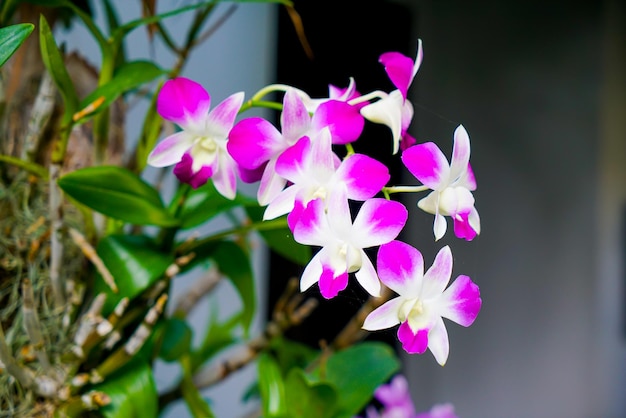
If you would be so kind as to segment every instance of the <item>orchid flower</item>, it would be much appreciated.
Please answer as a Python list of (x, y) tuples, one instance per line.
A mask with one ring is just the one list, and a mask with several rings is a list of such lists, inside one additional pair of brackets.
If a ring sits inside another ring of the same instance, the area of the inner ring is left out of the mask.
[(242, 120), (232, 129), (227, 147), (229, 152), (239, 165), (248, 170), (254, 170), (266, 165), (261, 179), (257, 197), (260, 205), (267, 205), (279, 194), (286, 184), (286, 180), (276, 172), (276, 163), (279, 156), (287, 149), (292, 146), (301, 138), (305, 136), (313, 137), (324, 127), (329, 127), (333, 143), (343, 144), (357, 140), (362, 131), (364, 122), (357, 109), (344, 102), (330, 100), (320, 105), (311, 118), (301, 98), (296, 89), (289, 89), (285, 94), (283, 101), (283, 111), (281, 115), (281, 122), (282, 134), (273, 125), (264, 119), (255, 117)]
[(180, 181), (188, 183), (194, 188), (198, 188), (212, 178), (216, 188), (223, 196), (232, 199), (236, 196), (237, 165), (225, 149), (228, 136), (244, 98), (243, 92), (233, 94), (210, 111), (210, 95), (200, 84), (185, 78), (179, 77), (166, 82), (160, 90), (157, 100), (157, 111), (163, 118), (172, 122), (181, 127), (182, 131), (169, 136), (159, 143), (148, 156), (148, 164), (157, 167), (163, 167), (175, 164), (174, 173)]
[(379, 100), (361, 108), (361, 115), (372, 122), (386, 125), (391, 129), (393, 138), (393, 154), (397, 153), (400, 149), (404, 150), (415, 143), (415, 139), (407, 133), (407, 131), (414, 114), (413, 106), (407, 99), (408, 90), (421, 65), (423, 57), (422, 41), (418, 39), (417, 55), (415, 61), (399, 52), (388, 52), (381, 55), (378, 61), (383, 64), (390, 79), (397, 89), (388, 94), (378, 91)]
[(398, 297), (392, 299), (370, 313), (364, 322), (363, 328), (370, 331), (384, 329), (400, 324), (397, 335), (405, 351), (409, 353), (424, 353), (428, 347), (440, 365), (446, 364), (449, 352), (448, 334), (442, 318), (446, 318), (466, 327), (472, 324), (477, 316), (482, 303), (478, 286), (467, 276), (461, 275), (446, 289), (451, 277), (453, 260), (451, 251), (448, 246), (443, 247), (436, 256), (431, 268), (424, 274), (423, 256), (416, 248), (399, 241), (393, 241), (380, 247), (377, 259), (378, 274), (382, 283), (397, 293)]
[(381, 385), (374, 391), (374, 397), (382, 404), (383, 408), (381, 412), (369, 410), (366, 418), (394, 418), (398, 417), (411, 418), (415, 415), (415, 408), (410, 395), (407, 379), (402, 375), (396, 375), (390, 383)]
[(292, 229), (300, 214), (310, 201), (320, 197), (326, 201), (340, 186), (346, 186), (348, 199), (363, 201), (371, 198), (378, 193), (390, 178), (388, 168), (383, 164), (365, 155), (359, 154), (352, 154), (339, 164), (336, 155), (332, 152), (330, 130), (324, 127), (313, 141), (308, 137), (301, 138), (295, 145), (284, 151), (278, 159), (276, 165), (276, 172), (292, 184), (284, 190), (270, 203), (265, 212), (264, 219), (272, 219), (289, 212), (289, 223)]
[(380, 283), (373, 266), (363, 249), (380, 245), (395, 239), (405, 224), (407, 217), (407, 210), (401, 203), (378, 198), (366, 200), (352, 223), (347, 197), (345, 186), (333, 192), (326, 203), (321, 199), (312, 200), (303, 211), (293, 231), (294, 239), (302, 244), (322, 247), (306, 267), (301, 278), (301, 291), (305, 290), (319, 281), (320, 293), (328, 300), (347, 287), (349, 273), (355, 272), (356, 279), (367, 292), (374, 296), (380, 295)]
[(459, 418), (455, 412), (454, 406), (449, 403), (444, 404), (438, 404), (433, 406), (429, 411), (420, 413), (414, 416), (414, 418)]
[(450, 165), (441, 151), (434, 143), (430, 142), (413, 146), (403, 152), (402, 161), (411, 173), (426, 186), (434, 191), (418, 202), (418, 207), (428, 213), (434, 214), (435, 218), (433, 227), (435, 239), (438, 240), (444, 236), (447, 228), (447, 223), (444, 216), (451, 216), (454, 223), (454, 231), (456, 236), (471, 241), (480, 231), (480, 219), (477, 211), (474, 206), (474, 198), (471, 192), (476, 189), (476, 181), (469, 162), (470, 154), (470, 142), (468, 133), (461, 124), (454, 132), (454, 146)]

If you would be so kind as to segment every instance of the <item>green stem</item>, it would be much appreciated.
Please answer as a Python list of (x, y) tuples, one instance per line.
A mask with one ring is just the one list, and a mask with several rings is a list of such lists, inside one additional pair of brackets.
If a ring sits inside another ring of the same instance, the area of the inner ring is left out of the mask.
[(283, 107), (281, 103), (266, 101), (256, 100), (250, 99), (243, 104), (239, 111), (239, 115), (240, 114), (254, 107), (274, 109), (275, 110), (282, 111)]
[(0, 162), (4, 162), (18, 167), (27, 171), (47, 181), (48, 179), (48, 171), (42, 166), (33, 162), (26, 161), (12, 156), (0, 154)]
[(398, 193), (413, 193), (420, 192), (428, 190), (430, 190), (430, 188), (424, 185), (420, 185), (422, 186), (402, 186), (384, 187), (382, 191), (387, 194)]

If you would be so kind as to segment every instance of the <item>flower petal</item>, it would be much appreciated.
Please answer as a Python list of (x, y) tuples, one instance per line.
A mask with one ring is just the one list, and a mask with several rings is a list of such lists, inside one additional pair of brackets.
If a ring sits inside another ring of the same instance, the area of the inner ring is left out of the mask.
[(268, 161), (274, 156), (283, 151), (288, 146), (283, 139), (280, 133), (271, 123), (264, 119), (259, 117), (252, 117), (240, 121), (231, 129), (228, 135), (227, 150), (239, 165), (247, 169), (256, 169)]
[(443, 294), (440, 310), (441, 316), (449, 319), (465, 327), (470, 326), (476, 318), (480, 310), (482, 303), (479, 287), (467, 276), (460, 274), (457, 278)]
[(413, 74), (414, 61), (410, 58), (398, 52), (387, 52), (380, 55), (379, 62), (385, 66), (385, 70), (388, 76), (396, 88), (402, 93), (402, 97), (406, 100), (408, 89), (413, 79), (414, 73)]
[(440, 214), (435, 214), (435, 217), (433, 226), (434, 238), (435, 236), (435, 241), (437, 241), (442, 238), (445, 234), (447, 229), (447, 222), (444, 216)]
[(431, 142), (420, 144), (411, 147), (402, 153), (402, 161), (407, 168), (418, 180), (431, 189), (438, 190), (448, 185), (450, 168), (445, 157), (437, 145)]
[(388, 301), (370, 313), (366, 318), (362, 327), (363, 329), (371, 331), (384, 329), (392, 327), (400, 323), (398, 315), (398, 311), (406, 299), (398, 297)]
[(352, 241), (361, 248), (367, 248), (387, 243), (396, 238), (404, 226), (408, 216), (408, 212), (405, 207), (401, 203), (380, 198), (376, 198), (365, 201), (355, 219), (352, 231), (353, 236)]
[(198, 171), (193, 171), (193, 158), (187, 153), (183, 155), (183, 156), (180, 162), (175, 165), (173, 172), (180, 182), (191, 184), (190, 185), (195, 189), (207, 183), (208, 179), (213, 175), (213, 166), (201, 166)]
[(468, 167), (470, 156), (470, 141), (468, 133), (462, 125), (459, 125), (454, 132), (454, 140), (453, 151), (450, 166), (450, 182), (452, 183), (463, 177)]
[(362, 133), (364, 126), (364, 118), (360, 113), (358, 108), (345, 102), (334, 100), (329, 100), (318, 107), (312, 119), (312, 124), (315, 130), (318, 131), (325, 127), (329, 127), (333, 144), (344, 144), (356, 141)]
[(402, 134), (402, 117), (404, 100), (399, 90), (393, 90), (390, 94), (383, 98), (362, 108), (360, 111), (362, 116), (372, 122), (386, 125), (391, 129), (393, 140), (393, 155), (398, 152)]
[(268, 205), (273, 199), (277, 197), (286, 185), (286, 180), (277, 174), (275, 170), (276, 159), (271, 159), (267, 164), (262, 176), (257, 193), (257, 199), (260, 205), (263, 206)]
[(300, 284), (300, 289), (302, 293), (309, 288), (315, 283), (318, 282), (322, 273), (322, 268), (321, 259), (324, 255), (325, 250), (322, 248), (310, 261), (305, 268), (301, 277)]
[(380, 296), (380, 288), (381, 290), (380, 282), (371, 261), (364, 251), (360, 249), (361, 257), (361, 267), (355, 274), (355, 276), (360, 285), (371, 295), (375, 297)]
[(263, 220), (267, 220), (274, 219), (278, 217), (288, 213), (292, 211), (294, 207), (294, 203), (298, 189), (297, 187), (291, 186), (285, 189), (278, 195), (273, 199), (267, 207), (264, 213)]
[(305, 245), (314, 245), (324, 247), (327, 243), (331, 241), (334, 235), (330, 229), (325, 210), (325, 202), (321, 199), (316, 199), (308, 203), (307, 207), (302, 212), (298, 222), (295, 226), (293, 233), (295, 241)]
[(187, 78), (179, 77), (166, 81), (157, 95), (157, 111), (163, 118), (173, 122), (182, 127), (190, 127), (192, 126), (200, 128), (210, 107), (210, 97), (206, 90), (198, 83)]
[(419, 296), (422, 285), (424, 266), (422, 254), (416, 249), (410, 245), (400, 241), (392, 241), (381, 246), (378, 251), (377, 262), (378, 274), (380, 279), (384, 284), (395, 292), (407, 299), (415, 298)]
[(154, 167), (165, 167), (180, 162), (186, 152), (193, 146), (194, 136), (184, 131), (168, 136), (163, 140), (152, 150), (147, 159), (148, 164)]
[(239, 92), (230, 96), (220, 103), (213, 109), (210, 112), (207, 118), (206, 127), (208, 131), (217, 138), (224, 138), (228, 137), (229, 132), (232, 128), (239, 110), (240, 109), (244, 99), (244, 92)]
[(402, 344), (403, 349), (410, 354), (423, 354), (428, 347), (429, 339), (428, 334), (428, 329), (423, 329), (419, 330), (415, 333), (413, 332), (405, 320), (400, 326), (397, 332), (398, 339)]
[(230, 155), (228, 155), (222, 148), (218, 155), (218, 168), (212, 178), (216, 189), (220, 194), (228, 199), (232, 200), (236, 197), (237, 175), (237, 165)]
[(348, 272), (339, 273), (335, 272), (329, 267), (323, 265), (323, 270), (319, 280), (319, 286), (321, 295), (326, 299), (330, 299), (336, 296), (338, 293), (346, 288), (348, 283)]
[(312, 147), (310, 138), (306, 136), (301, 138), (292, 146), (288, 148), (280, 154), (276, 161), (276, 172), (282, 177), (294, 183), (298, 183), (307, 177), (308, 160), (311, 153), (311, 149)]
[(447, 360), (449, 353), (449, 343), (448, 334), (444, 323), (441, 318), (436, 318), (435, 323), (428, 333), (428, 347), (434, 356), (437, 362), (442, 366), (444, 366)]
[(344, 160), (337, 171), (337, 178), (346, 184), (348, 192), (348, 198), (355, 200), (363, 201), (373, 197), (386, 185), (390, 178), (389, 170), (386, 165), (368, 156), (360, 154), (354, 154)]
[(294, 143), (300, 138), (306, 134), (310, 127), (311, 123), (311, 119), (301, 97), (295, 89), (289, 89), (285, 94), (283, 101), (283, 110), (281, 114), (281, 126), (282, 134), (288, 144), (290, 145)]
[(442, 293), (450, 281), (453, 265), (453, 259), (450, 247), (449, 246), (445, 246), (439, 250), (431, 267), (425, 272), (424, 277), (421, 298), (426, 299), (432, 298), (442, 294)]

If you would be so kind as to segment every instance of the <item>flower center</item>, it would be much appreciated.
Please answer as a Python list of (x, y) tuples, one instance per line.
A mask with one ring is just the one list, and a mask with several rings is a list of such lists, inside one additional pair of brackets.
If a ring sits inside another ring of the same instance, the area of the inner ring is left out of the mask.
[(204, 137), (199, 140), (198, 145), (204, 150), (209, 153), (214, 153), (217, 149), (217, 144), (213, 138), (209, 137)]
[(398, 319), (402, 322), (408, 321), (411, 329), (415, 332), (420, 329), (425, 327), (427, 324), (427, 317), (426, 308), (421, 300), (417, 298), (407, 300), (402, 304), (398, 312)]

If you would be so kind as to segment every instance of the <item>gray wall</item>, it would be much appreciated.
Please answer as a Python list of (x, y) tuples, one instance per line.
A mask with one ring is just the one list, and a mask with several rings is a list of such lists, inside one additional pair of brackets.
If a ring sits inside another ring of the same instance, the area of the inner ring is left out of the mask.
[[(523, 2), (410, 1), (405, 3), (415, 12), (415, 35), (424, 41), (424, 61), (419, 73), (413, 99), (417, 104), (413, 130), (419, 142), (434, 140), (449, 154), (454, 126), (463, 122), (472, 140), (472, 164), (478, 179), (477, 206), (482, 219), (482, 235), (471, 244), (448, 238), (441, 245), (450, 243), (456, 262), (453, 276), (468, 273), (480, 286), (484, 306), (475, 324), (468, 330), (450, 323), (451, 354), (447, 366), (439, 368), (430, 355), (406, 358), (407, 371), (419, 409), (427, 409), (432, 403), (453, 401), (461, 418), (581, 418), (626, 416), (624, 393), (625, 350), (622, 331), (623, 279), (621, 221), (625, 201), (626, 175), (624, 169), (626, 129), (624, 36), (621, 3)], [(440, 245), (430, 242), (431, 219), (415, 221), (411, 237), (430, 262)]]

